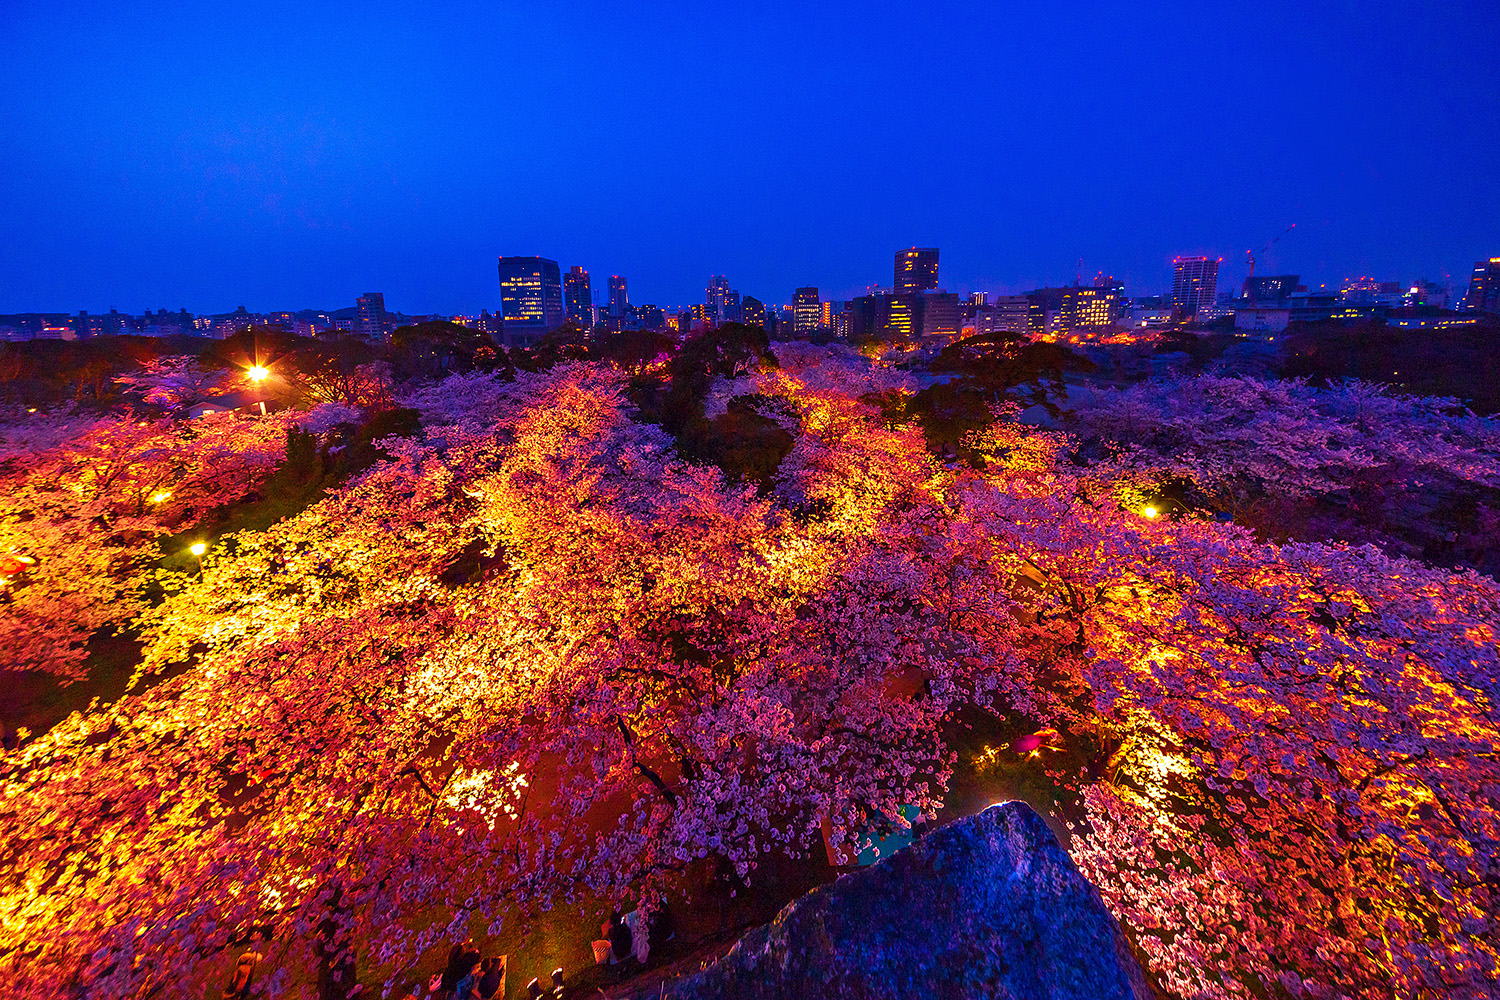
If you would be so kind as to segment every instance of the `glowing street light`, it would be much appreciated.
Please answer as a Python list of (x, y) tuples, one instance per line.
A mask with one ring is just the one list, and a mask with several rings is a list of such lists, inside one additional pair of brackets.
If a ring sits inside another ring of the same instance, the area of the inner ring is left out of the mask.
[(196, 542), (191, 545), (189, 549), (190, 553), (197, 557), (201, 557), (205, 553), (207, 548), (206, 543), (200, 542)]
[(1158, 509), (1153, 506), (1146, 506), (1141, 510), (1142, 515), (1149, 519), (1153, 519), (1157, 517), (1159, 513)]
[(26, 572), (36, 565), (36, 561), (33, 557), (13, 552), (8, 553), (0, 553), (0, 577), (8, 578)]
[(259, 365), (255, 365), (246, 370), (246, 375), (253, 381), (259, 381), (264, 379), (269, 375), (269, 371), (264, 367)]

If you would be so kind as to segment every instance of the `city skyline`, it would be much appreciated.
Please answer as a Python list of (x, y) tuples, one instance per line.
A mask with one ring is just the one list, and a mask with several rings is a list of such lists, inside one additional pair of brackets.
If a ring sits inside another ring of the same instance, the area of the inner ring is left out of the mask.
[[(1474, 260), (1492, 254), (1500, 191), (1491, 181), (1500, 135), (1473, 124), (1496, 117), (1500, 87), (1484, 56), (1495, 44), (1492, 13), (1474, 2), (1414, 13), (1407, 5), (1164, 9), (1145, 19), (1136, 8), (1004, 10), (959, 3), (920, 19), (893, 3), (736, 11), (670, 3), (630, 11), (588, 3), (565, 10), (426, 11), (400, 5), (357, 13), (319, 4), (258, 8), (252, 18), (229, 8), (73, 11), (65, 4), (10, 11), (0, 50), (10, 71), (0, 119), (0, 312), (183, 306), (198, 312), (334, 305), (375, 287), (413, 311), (472, 312), (495, 307), (491, 257), (535, 253), (600, 274), (629, 274), (641, 302), (696, 302), (708, 274), (727, 274), (743, 293), (786, 302), (797, 287), (816, 285), (835, 300), (887, 282), (892, 248), (941, 246), (949, 291), (1016, 292), (1106, 271), (1142, 294), (1167, 290), (1175, 256), (1221, 257), (1226, 288), (1244, 278), (1244, 253), (1297, 226), (1256, 263), (1261, 273), (1296, 272), (1312, 287), (1361, 275), (1462, 284)], [(581, 113), (608, 142), (553, 141)], [(355, 37), (375, 56), (352, 67), (336, 57), (336, 39)], [(88, 72), (56, 73), (58, 52), (90, 52)], [(734, 125), (707, 143), (688, 143), (707, 115)], [(874, 144), (883, 126), (900, 127), (900, 145)], [(815, 143), (792, 138), (798, 122), (809, 122)]]

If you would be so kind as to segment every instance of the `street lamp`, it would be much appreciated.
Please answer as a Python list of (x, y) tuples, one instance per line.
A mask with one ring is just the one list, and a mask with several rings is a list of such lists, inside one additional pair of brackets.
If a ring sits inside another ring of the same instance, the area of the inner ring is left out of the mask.
[(196, 542), (191, 545), (189, 549), (190, 553), (197, 557), (201, 557), (206, 551), (206, 543), (200, 542)]
[(1142, 515), (1149, 519), (1153, 519), (1157, 517), (1159, 513), (1158, 509), (1154, 506), (1146, 506), (1141, 510)]
[(264, 366), (256, 365), (247, 369), (246, 374), (253, 381), (257, 382), (263, 380), (269, 375), (269, 371)]

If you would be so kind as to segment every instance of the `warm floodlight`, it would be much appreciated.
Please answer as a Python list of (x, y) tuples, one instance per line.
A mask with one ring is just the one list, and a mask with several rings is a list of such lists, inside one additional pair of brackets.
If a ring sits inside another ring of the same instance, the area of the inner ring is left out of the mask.
[(258, 381), (266, 378), (269, 374), (268, 370), (261, 366), (257, 365), (249, 368), (246, 373), (251, 380)]
[(200, 542), (196, 542), (191, 545), (189, 551), (195, 556), (202, 556), (206, 551), (206, 543)]
[(1142, 514), (1149, 519), (1152, 519), (1158, 516), (1158, 510), (1153, 506), (1147, 506), (1142, 510)]

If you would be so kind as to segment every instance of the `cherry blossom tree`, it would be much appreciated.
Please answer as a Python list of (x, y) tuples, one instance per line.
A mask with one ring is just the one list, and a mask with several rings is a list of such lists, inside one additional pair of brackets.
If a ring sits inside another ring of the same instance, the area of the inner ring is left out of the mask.
[(243, 382), (245, 378), (227, 370), (205, 366), (194, 356), (168, 356), (143, 360), (138, 370), (115, 377), (114, 381), (147, 403), (171, 410), (182, 409), (226, 391), (237, 382)]
[(254, 419), (224, 413), (188, 423), (123, 416), (96, 418), (65, 414), (26, 414), (0, 428), (0, 550), (31, 558), (29, 570), (10, 579), (0, 593), (0, 642), (9, 650), (4, 669), (45, 671), (67, 679), (79, 678), (90, 637), (101, 629), (124, 627), (146, 607), (145, 593), (153, 584), (152, 569), (161, 556), (157, 541), (191, 527), (211, 509), (240, 500), (282, 459), (286, 429), (301, 421), (324, 430), (353, 411), (331, 409)]
[[(668, 430), (636, 419), (626, 371), (571, 362), (513, 379), (475, 373), (420, 387), (398, 400), (421, 415), (421, 434), (381, 442), (388, 458), (276, 525), (218, 538), (197, 571), (161, 574), (162, 597), (130, 608), (144, 646), (141, 686), (123, 700), (76, 715), (0, 759), (0, 965), (16, 996), (137, 995), (199, 987), (221, 951), (250, 932), (266, 933), (270, 992), (311, 992), (311, 979), (407, 982), (432, 944), (466, 926), (534, 913), (585, 890), (614, 894), (662, 887), (695, 860), (714, 857), (747, 876), (769, 849), (797, 853), (859, 843), (871, 828), (905, 825), (902, 806), (936, 815), (956, 761), (943, 736), (959, 712), (979, 707), (1021, 715), (1088, 753), (1080, 770), (1054, 775), (1080, 802), (1072, 848), (1164, 989), (1181, 997), (1483, 996), (1497, 974), (1495, 917), (1497, 584), (1346, 545), (1266, 545), (1233, 524), (1143, 517), (1119, 504), (1109, 467), (1077, 466), (1073, 438), (1018, 425), (1002, 402), (968, 442), (981, 463), (937, 462), (916, 419), (893, 417), (881, 394), (911, 392), (902, 375), (848, 357), (794, 350), (773, 367), (736, 355), (697, 386), (707, 398), (752, 396), (795, 440), (766, 489), (684, 460)], [(71, 470), (107, 469), (102, 442)], [(137, 460), (111, 480), (157, 490), (136, 477)]]

